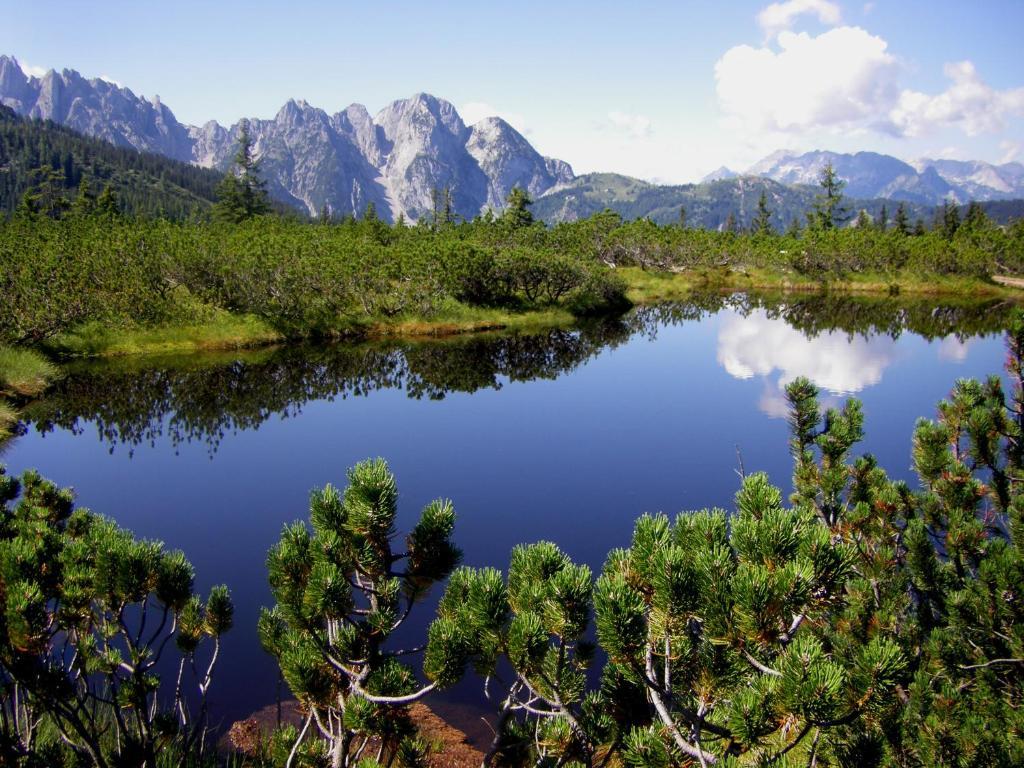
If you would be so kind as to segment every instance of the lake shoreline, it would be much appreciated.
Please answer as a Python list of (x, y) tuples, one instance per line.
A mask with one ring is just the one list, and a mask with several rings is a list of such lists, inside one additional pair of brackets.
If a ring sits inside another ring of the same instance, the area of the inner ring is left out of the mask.
[[(927, 280), (917, 277), (861, 274), (852, 279), (815, 281), (763, 270), (691, 270), (675, 272), (660, 272), (625, 266), (616, 270), (627, 282), (627, 296), (634, 306), (685, 299), (695, 292), (795, 293), (828, 293), (880, 297), (905, 295), (980, 299), (1003, 298), (1013, 301), (1024, 301), (1024, 292), (1016, 286), (965, 277), (937, 277)], [(92, 328), (63, 335), (43, 345), (41, 351), (57, 359), (142, 355), (254, 348), (311, 339), (314, 334), (289, 336), (251, 315), (241, 316), (224, 313), (210, 323), (135, 329)], [(322, 334), (323, 338), (337, 340), (409, 339), (501, 332), (524, 332), (571, 327), (582, 319), (563, 308), (547, 307), (520, 311), (489, 308), (460, 307), (456, 312), (442, 313), (432, 318), (416, 317), (355, 321)]]
[[(86, 359), (141, 358), (167, 355), (268, 348), (310, 341), (314, 335), (286, 335), (253, 315), (234, 315), (220, 310), (209, 321), (149, 328), (126, 329), (92, 324), (61, 335), (36, 348), (0, 348), (16, 357), (16, 365), (0, 356), (0, 440), (14, 435), (21, 406), (37, 397), (62, 376), (60, 363)], [(852, 279), (812, 281), (776, 271), (720, 269), (670, 272), (625, 267), (615, 270), (627, 284), (627, 297), (633, 306), (649, 306), (665, 302), (682, 301), (702, 293), (741, 293), (779, 296), (816, 294), (885, 299), (903, 297), (955, 298), (959, 301), (1002, 299), (1013, 303), (1024, 301), (1024, 292), (1010, 281), (1004, 283), (964, 277), (937, 277), (927, 280), (917, 277), (861, 274)], [(319, 335), (329, 341), (423, 340), (472, 335), (528, 334), (575, 327), (584, 319), (556, 306), (519, 311), (459, 305), (431, 318), (411, 317), (354, 321)]]

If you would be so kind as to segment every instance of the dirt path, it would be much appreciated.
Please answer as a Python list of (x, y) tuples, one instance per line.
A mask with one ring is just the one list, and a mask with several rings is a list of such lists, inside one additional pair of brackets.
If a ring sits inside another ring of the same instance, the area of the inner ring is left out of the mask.
[(1024, 288), (1024, 278), (1017, 278), (1005, 276), (993, 275), (991, 279), (998, 284), (1016, 288)]

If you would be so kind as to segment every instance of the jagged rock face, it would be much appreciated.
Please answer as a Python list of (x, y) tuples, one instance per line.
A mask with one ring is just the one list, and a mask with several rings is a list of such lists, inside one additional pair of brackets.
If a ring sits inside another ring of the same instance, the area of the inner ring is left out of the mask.
[(73, 70), (49, 71), (42, 78), (19, 76), (20, 67), (14, 59), (0, 55), (0, 99), (20, 114), (39, 119), (50, 120), (115, 144), (158, 153), (180, 160), (191, 160), (192, 144), (188, 130), (176, 120), (172, 112), (156, 98), (150, 101), (136, 95), (128, 89), (100, 79), (87, 80)]
[(869, 152), (850, 154), (817, 151), (799, 154), (783, 150), (772, 154), (750, 168), (747, 174), (764, 176), (783, 183), (814, 185), (818, 183), (822, 169), (831, 161), (839, 177), (848, 183), (843, 192), (852, 197), (869, 198), (880, 197), (932, 205), (948, 200), (961, 203), (971, 200), (1011, 199), (1024, 196), (1024, 167), (1017, 163), (1010, 163), (999, 166), (977, 161), (921, 160), (912, 165), (887, 155)]
[(496, 210), (503, 208), (507, 197), (514, 187), (519, 186), (535, 197), (554, 187), (571, 182), (574, 177), (571, 168), (563, 162), (546, 158), (537, 153), (525, 138), (503, 119), (493, 117), (482, 120), (473, 126), (465, 148), (489, 179), (486, 206)]
[[(489, 207), (499, 208), (514, 185), (519, 183), (535, 196), (575, 178), (568, 163), (541, 157), (517, 131), (498, 119), (488, 119), (479, 131), (466, 126), (452, 104), (424, 93), (390, 103), (373, 119), (363, 105), (354, 104), (332, 116), (303, 102), (289, 101), (272, 120), (249, 120), (250, 131), (271, 195), (316, 215), (325, 209), (332, 214), (362, 213), (371, 201), (381, 217), (390, 221), (401, 215), (413, 220), (433, 210), (433, 190), (449, 188), (456, 212), (471, 218)], [(157, 98), (150, 102), (125, 89), (100, 79), (87, 80), (74, 71), (50, 72), (41, 78), (27, 77), (13, 58), (0, 55), (0, 100), (21, 114), (51, 120), (120, 145), (158, 153), (208, 167), (226, 168), (234, 155), (240, 124), (226, 128), (212, 121), (200, 126), (183, 126)]]
[(466, 143), (470, 133), (453, 106), (446, 101), (421, 93), (409, 99), (391, 102), (373, 120), (380, 128), (386, 159), (381, 169), (384, 179), (402, 210), (412, 219), (433, 211), (433, 190), (448, 188), (451, 192), (455, 210), (465, 215), (474, 215), (480, 212), (487, 197), (488, 179), (466, 150)]

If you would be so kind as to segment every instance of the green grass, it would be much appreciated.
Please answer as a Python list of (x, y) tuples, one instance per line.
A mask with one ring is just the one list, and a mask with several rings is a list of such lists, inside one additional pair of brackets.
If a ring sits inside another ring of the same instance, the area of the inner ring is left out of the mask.
[(47, 343), (48, 350), (55, 354), (68, 357), (149, 354), (240, 348), (265, 345), (282, 341), (283, 335), (258, 318), (246, 315), (239, 316), (221, 312), (208, 322), (185, 325), (169, 325), (151, 328), (114, 328), (95, 323), (86, 324), (53, 339)]
[(33, 350), (0, 346), (0, 391), (19, 397), (31, 397), (41, 394), (52, 381), (59, 376), (60, 372), (58, 368), (41, 354)]
[[(153, 328), (113, 328), (94, 323), (81, 326), (48, 342), (46, 348), (51, 353), (63, 358), (106, 356), (157, 355), (265, 346), (286, 341), (285, 336), (258, 318), (218, 312), (211, 321), (189, 325), (169, 325)], [(575, 317), (562, 307), (525, 311), (471, 307), (452, 300), (427, 318), (410, 315), (360, 320), (341, 320), (329, 333), (338, 337), (403, 337), (440, 336), (499, 330), (529, 332), (573, 325)]]
[[(627, 298), (637, 304), (684, 300), (696, 290), (751, 291), (827, 291), (882, 295), (901, 293), (913, 295), (946, 295), (979, 298), (1003, 296), (1012, 299), (1024, 297), (1022, 290), (974, 278), (859, 274), (846, 276), (843, 280), (818, 281), (795, 273), (759, 268), (742, 269), (712, 268), (679, 272), (660, 272), (625, 266), (616, 271), (628, 284)], [(203, 308), (195, 314), (210, 319), (186, 325), (168, 325), (151, 328), (114, 328), (94, 322), (52, 339), (46, 346), (48, 352), (59, 357), (155, 355), (260, 347), (287, 341), (285, 335), (257, 317)], [(407, 314), (394, 317), (342, 318), (329, 331), (330, 336), (360, 338), (433, 337), (469, 333), (507, 331), (528, 333), (575, 325), (576, 319), (566, 308), (550, 307), (527, 310), (469, 306), (451, 299), (428, 317)], [(4, 358), (0, 355), (0, 382), (4, 381)], [(34, 354), (35, 363), (53, 367), (41, 357)], [(13, 368), (33, 369), (26, 362)], [(31, 382), (33, 378), (22, 376), (20, 381)]]
[(0, 399), (0, 442), (9, 437), (13, 434), (13, 430), (18, 421), (18, 414), (16, 410), (4, 400)]
[(981, 298), (1000, 297), (1015, 299), (1024, 298), (1023, 290), (968, 276), (923, 276), (915, 275), (849, 274), (840, 279), (818, 280), (798, 274), (758, 268), (735, 270), (724, 268), (712, 268), (674, 273), (650, 271), (627, 266), (616, 271), (628, 284), (627, 296), (635, 303), (644, 304), (684, 299), (695, 289), (713, 289), (737, 291), (823, 291), (844, 292), (883, 295), (897, 293), (920, 295), (950, 295)]
[(526, 332), (535, 332), (557, 327), (565, 327), (573, 325), (576, 318), (567, 310), (559, 307), (520, 311), (516, 311), (502, 308), (472, 307), (452, 300), (428, 318), (404, 316), (370, 322), (366, 328), (367, 335), (377, 337), (439, 336), (488, 331), (502, 330)]

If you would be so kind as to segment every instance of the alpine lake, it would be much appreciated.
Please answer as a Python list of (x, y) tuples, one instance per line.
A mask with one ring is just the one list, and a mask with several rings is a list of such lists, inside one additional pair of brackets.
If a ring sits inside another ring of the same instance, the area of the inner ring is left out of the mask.
[[(346, 469), (366, 457), (386, 457), (401, 491), (398, 536), (409, 530), (424, 505), (438, 496), (453, 499), (457, 515), (455, 538), (468, 565), (506, 568), (513, 545), (548, 539), (598, 573), (610, 549), (628, 545), (635, 519), (643, 513), (731, 506), (741, 472), (764, 471), (787, 493), (791, 487), (785, 383), (805, 375), (821, 389), (825, 406), (856, 396), (864, 402), (866, 437), (857, 453), (871, 452), (891, 475), (911, 482), (910, 441), (915, 420), (931, 416), (956, 379), (1002, 373), (1011, 302), (926, 298), (859, 298), (828, 294), (764, 297), (710, 294), (685, 303), (636, 308), (624, 317), (531, 335), (492, 333), (438, 339), (334, 344), (70, 363), (65, 378), (25, 409), (26, 429), (0, 449), (0, 460), (13, 474), (31, 468), (76, 492), (79, 504), (110, 517), (137, 534), (184, 551), (195, 567), (200, 592), (226, 582), (236, 603), (235, 627), (227, 636), (210, 696), (214, 721), (227, 725), (282, 696), (275, 661), (261, 650), (255, 627), (260, 606), (271, 605), (265, 557), (286, 523), (307, 518), (309, 492), (328, 483), (344, 488)], [(470, 673), (461, 684), (427, 701), (444, 715), (483, 713), (482, 682)], [(420, 641), (439, 593), (437, 589), (407, 623), (399, 640)]]

